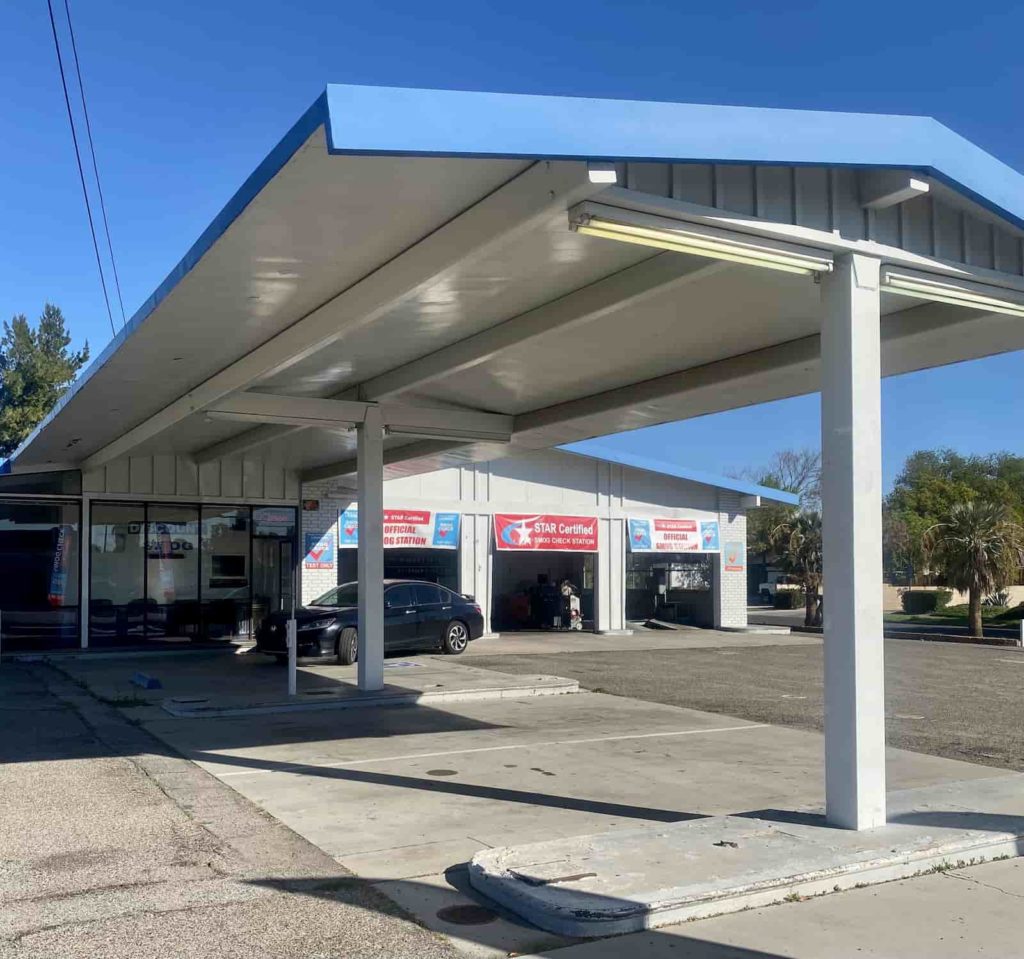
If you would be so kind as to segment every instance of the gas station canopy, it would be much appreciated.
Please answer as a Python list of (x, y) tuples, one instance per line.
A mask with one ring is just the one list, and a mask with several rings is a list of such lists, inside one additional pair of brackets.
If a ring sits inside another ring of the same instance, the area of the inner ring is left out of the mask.
[(130, 454), (169, 452), (201, 462), (240, 455), (294, 468), (304, 479), (355, 474), (355, 430), (371, 405), (383, 414), (387, 476), (491, 456), (506, 446), (539, 448), (818, 390), (821, 280), (837, 255), (860, 252), (881, 260), (882, 372), (888, 375), (1024, 347), (1024, 177), (929, 118), (331, 85), (263, 161), (154, 294), (6, 466), (16, 472), (75, 467), (91, 470)]

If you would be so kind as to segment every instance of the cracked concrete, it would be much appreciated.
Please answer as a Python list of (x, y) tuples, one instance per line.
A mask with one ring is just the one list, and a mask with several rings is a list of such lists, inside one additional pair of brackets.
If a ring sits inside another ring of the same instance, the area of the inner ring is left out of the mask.
[(451, 956), (450, 946), (409, 920), (394, 904), (341, 868), (335, 861), (48, 666), (4, 665), (0, 673), (0, 763), (0, 904), (0, 957), (23, 959), (133, 959), (137, 957), (254, 957)]

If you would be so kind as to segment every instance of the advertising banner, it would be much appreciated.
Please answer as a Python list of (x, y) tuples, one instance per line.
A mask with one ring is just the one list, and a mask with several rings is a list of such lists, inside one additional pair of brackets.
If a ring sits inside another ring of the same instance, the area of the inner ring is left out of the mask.
[(661, 553), (684, 552), (720, 552), (718, 521), (681, 518), (631, 518), (627, 519), (629, 535), (629, 546), (632, 552), (656, 552)]
[(723, 551), (724, 567), (725, 571), (742, 572), (745, 568), (745, 544), (740, 541), (725, 542)]
[(533, 515), (522, 514), (494, 514), (495, 547), (501, 551), (517, 551), (598, 552), (598, 518), (548, 514)]
[(314, 532), (306, 532), (304, 537), (305, 553), (304, 565), (306, 569), (313, 569), (330, 570), (335, 568), (336, 557), (335, 550), (335, 540), (333, 531), (327, 531), (321, 535)]
[[(384, 509), (383, 548), (422, 548), (455, 550), (459, 547), (460, 514), (452, 512), (439, 512), (417, 509)], [(339, 516), (339, 547), (351, 549), (358, 547), (358, 513), (356, 509), (346, 509)]]

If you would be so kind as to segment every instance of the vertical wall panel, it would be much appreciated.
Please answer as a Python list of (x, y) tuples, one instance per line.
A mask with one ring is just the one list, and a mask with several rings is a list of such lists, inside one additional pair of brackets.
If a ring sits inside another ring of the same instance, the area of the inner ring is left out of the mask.
[(106, 476), (104, 467), (97, 468), (83, 471), (82, 476), (82, 485), (84, 493), (99, 492), (101, 493), (106, 491)]
[(901, 205), (903, 221), (902, 226), (903, 247), (908, 250), (923, 255), (931, 255), (933, 235), (932, 230), (932, 202), (928, 196), (922, 196), (910, 200)]
[(797, 224), (814, 229), (831, 230), (831, 217), (830, 213), (831, 199), (827, 169), (819, 167), (797, 167), (795, 171), (796, 196), (795, 203)]
[(959, 212), (940, 200), (936, 200), (933, 204), (933, 213), (935, 220), (935, 229), (936, 249), (934, 255), (942, 259), (961, 260), (963, 249), (963, 239), (961, 229), (961, 218)]
[(793, 185), (793, 169), (787, 166), (760, 166), (755, 169), (757, 216), (783, 223), (792, 223), (794, 206)]
[(871, 239), (884, 244), (895, 246), (900, 246), (900, 239), (901, 227), (899, 206), (895, 206), (876, 210), (870, 211), (870, 221), (872, 225), (872, 232)]
[(285, 485), (284, 470), (276, 466), (264, 465), (264, 494), (267, 499), (285, 499)]
[(199, 476), (198, 491), (201, 496), (221, 496), (221, 461), (216, 460), (200, 464), (199, 469)]
[(235, 458), (229, 458), (221, 461), (220, 480), (221, 489), (219, 495), (229, 498), (242, 498), (242, 460)]
[(178, 496), (197, 496), (199, 492), (199, 468), (194, 462), (178, 457), (175, 465), (176, 479), (176, 491)]
[(671, 166), (666, 163), (643, 163), (629, 162), (627, 166), (627, 188), (659, 196), (667, 197), (671, 196), (672, 186), (672, 179)]
[(158, 454), (153, 457), (153, 495), (170, 496), (175, 495), (177, 491), (176, 474), (176, 457), (172, 454)]
[(264, 486), (264, 473), (261, 460), (243, 457), (242, 462), (242, 496), (246, 499), (261, 499), (265, 497)]
[(754, 169), (750, 165), (719, 165), (716, 169), (718, 187), (716, 201), (717, 206), (722, 209), (750, 215), (755, 213)]
[(112, 462), (106, 465), (106, 491), (113, 493), (130, 493), (129, 459), (124, 458)]
[(995, 232), (995, 269), (1005, 272), (1020, 275), (1023, 269), (1021, 259), (1022, 245), (1020, 239), (1005, 231), (997, 228)]
[(865, 214), (860, 202), (858, 175), (855, 169), (835, 168), (831, 171), (833, 204), (832, 229), (837, 230), (844, 239), (851, 240), (865, 239)]
[(977, 266), (991, 269), (994, 265), (994, 255), (992, 229), (989, 223), (970, 217), (965, 217), (966, 237), (966, 262), (973, 266)]
[(675, 164), (672, 169), (672, 196), (677, 199), (704, 206), (713, 206), (713, 177), (712, 168), (705, 164)]

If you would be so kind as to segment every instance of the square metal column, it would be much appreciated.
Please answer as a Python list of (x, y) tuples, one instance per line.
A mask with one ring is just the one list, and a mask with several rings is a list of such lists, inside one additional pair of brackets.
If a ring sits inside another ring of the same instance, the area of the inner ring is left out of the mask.
[(826, 815), (831, 825), (858, 830), (882, 825), (886, 818), (882, 593), (881, 458), (879, 260), (859, 254), (837, 256), (834, 271), (822, 277), (823, 316), (821, 340), (822, 495), (823, 527)]
[(365, 421), (357, 426), (357, 465), (359, 526), (357, 560), (358, 594), (358, 685), (361, 690), (378, 690), (383, 688), (384, 626), (383, 603), (383, 426), (379, 409), (371, 407), (366, 410)]

